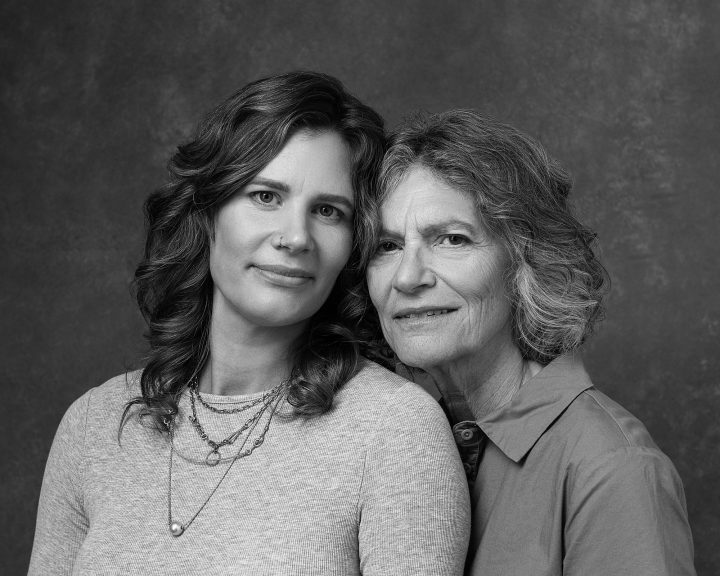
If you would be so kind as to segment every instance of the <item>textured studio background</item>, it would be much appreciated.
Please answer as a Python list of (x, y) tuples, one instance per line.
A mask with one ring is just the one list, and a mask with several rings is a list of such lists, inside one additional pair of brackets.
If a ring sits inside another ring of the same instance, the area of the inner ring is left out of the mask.
[(0, 406), (2, 470), (0, 490), (0, 572), (8, 576), (27, 571), (43, 467), (57, 424), (68, 405), (86, 389), (136, 364), (143, 350), (143, 326), (127, 287), (141, 250), (143, 227), (141, 205), (146, 194), (163, 181), (166, 158), (206, 110), (243, 84), (262, 75), (299, 68), (319, 69), (340, 77), (355, 93), (385, 116), (390, 127), (415, 108), (437, 111), (453, 107), (475, 107), (536, 135), (574, 175), (577, 210), (599, 232), (604, 258), (614, 282), (606, 320), (584, 354), (596, 384), (639, 416), (675, 463), (685, 485), (700, 575), (720, 574), (720, 422), (720, 275), (717, 227), (720, 222), (720, 4), (713, 0), (677, 1), (388, 1), (68, 0), (5, 0), (0, 8), (1, 139), (0, 249)]

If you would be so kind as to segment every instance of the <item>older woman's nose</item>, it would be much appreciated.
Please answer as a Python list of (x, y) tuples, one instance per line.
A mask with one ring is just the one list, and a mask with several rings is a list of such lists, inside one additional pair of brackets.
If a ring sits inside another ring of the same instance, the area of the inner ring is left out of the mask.
[(420, 250), (406, 248), (403, 252), (402, 258), (396, 271), (393, 280), (393, 287), (399, 291), (407, 293), (413, 293), (424, 288), (435, 286), (435, 275), (428, 266)]

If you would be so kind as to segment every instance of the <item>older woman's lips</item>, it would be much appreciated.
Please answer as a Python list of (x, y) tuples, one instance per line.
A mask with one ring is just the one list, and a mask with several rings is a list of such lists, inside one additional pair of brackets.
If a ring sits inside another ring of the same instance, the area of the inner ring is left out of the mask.
[(446, 315), (456, 311), (454, 308), (424, 308), (418, 309), (401, 310), (392, 317), (397, 320), (416, 321), (422, 321), (430, 319), (435, 319)]
[(305, 285), (313, 280), (313, 276), (309, 271), (299, 268), (276, 265), (263, 264), (263, 265), (256, 264), (252, 268), (265, 280), (274, 285), (284, 287), (297, 287)]

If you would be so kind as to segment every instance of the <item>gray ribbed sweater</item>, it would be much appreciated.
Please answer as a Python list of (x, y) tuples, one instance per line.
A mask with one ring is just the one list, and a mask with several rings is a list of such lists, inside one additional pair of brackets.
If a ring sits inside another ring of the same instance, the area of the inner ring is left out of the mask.
[[(275, 416), (262, 445), (251, 456), (236, 461), (210, 501), (181, 538), (172, 537), (168, 529), (168, 439), (131, 418), (124, 428), (119, 445), (116, 436), (125, 401), (138, 394), (137, 373), (117, 377), (86, 393), (71, 406), (60, 425), (47, 464), (41, 493), (30, 574), (47, 576), (65, 574), (208, 574), (449, 575), (462, 573), (470, 526), (468, 494), (464, 474), (446, 418), (434, 400), (418, 387), (370, 362), (337, 394), (332, 411), (311, 420)], [(173, 517), (185, 523), (201, 506), (228, 465), (225, 461), (213, 467), (191, 462), (203, 459), (208, 450), (188, 421), (188, 396), (180, 404), (173, 469)], [(248, 417), (242, 414), (212, 417), (208, 411), (200, 413), (211, 438), (223, 437)], [(252, 398), (202, 395), (216, 405)], [(238, 447), (222, 450), (222, 456), (230, 456)]]

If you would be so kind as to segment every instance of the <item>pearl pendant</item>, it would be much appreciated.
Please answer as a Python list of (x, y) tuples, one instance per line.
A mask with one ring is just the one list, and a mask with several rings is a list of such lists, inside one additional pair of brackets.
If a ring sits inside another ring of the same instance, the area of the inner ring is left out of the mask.
[(172, 522), (170, 526), (170, 530), (171, 534), (175, 537), (178, 537), (182, 535), (185, 529), (185, 527), (181, 524), (177, 522)]

